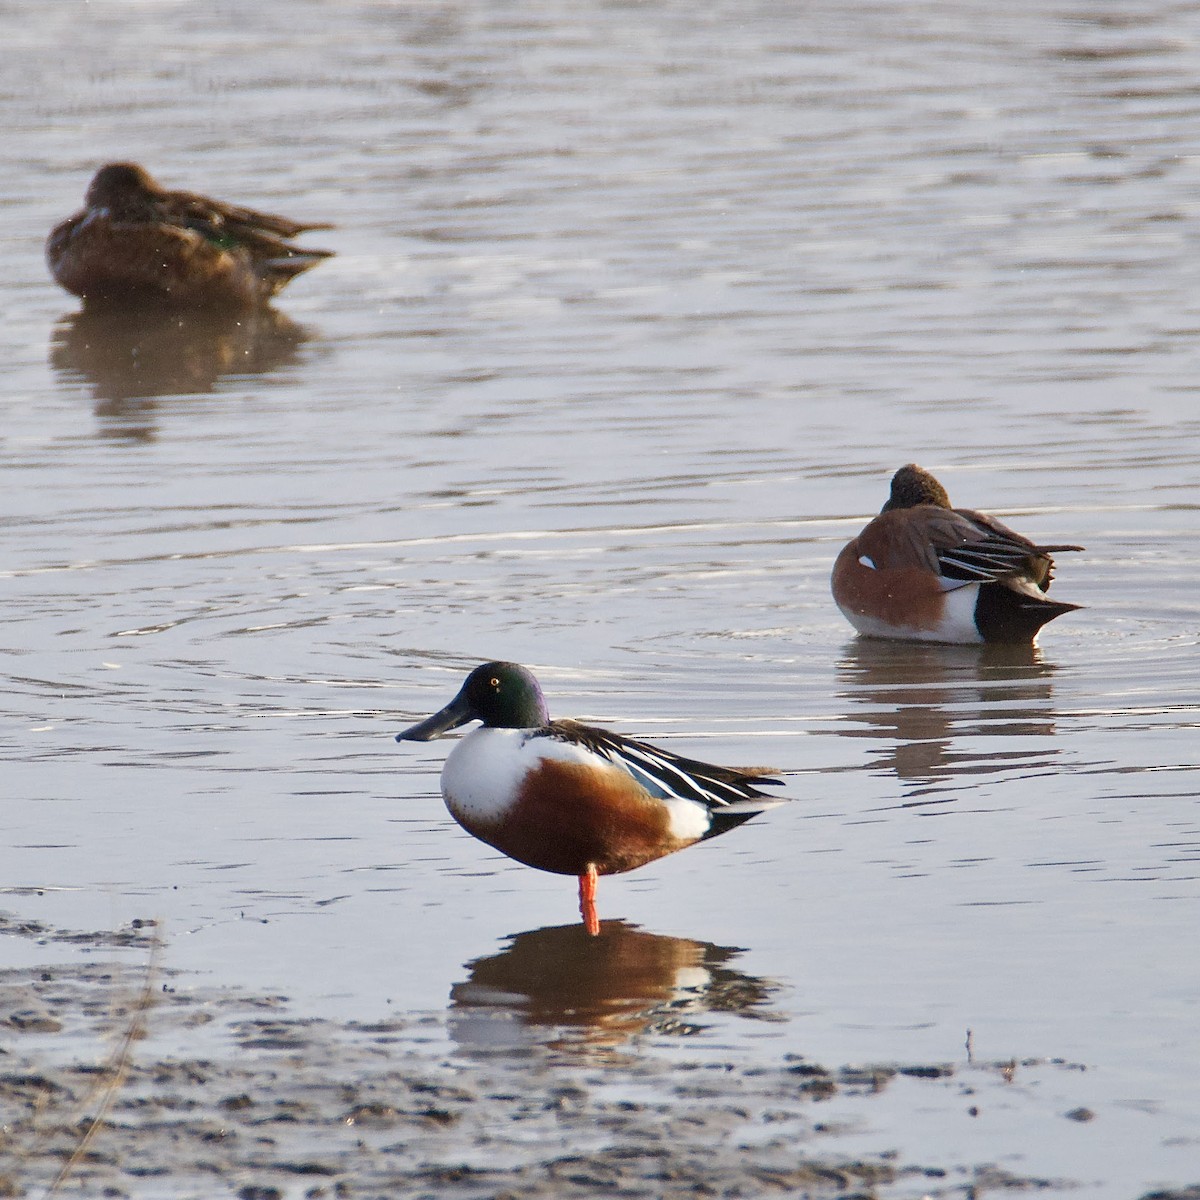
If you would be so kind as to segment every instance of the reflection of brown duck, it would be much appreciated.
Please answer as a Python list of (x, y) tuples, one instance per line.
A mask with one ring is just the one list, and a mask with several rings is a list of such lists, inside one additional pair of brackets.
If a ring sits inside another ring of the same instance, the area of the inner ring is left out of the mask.
[(883, 740), (879, 759), (902, 779), (923, 782), (964, 774), (982, 774), (1007, 768), (1015, 758), (1025, 761), (1057, 753), (1056, 748), (1043, 743), (1026, 750), (982, 753), (954, 749), (954, 740), (968, 737), (1047, 738), (1055, 733), (1051, 677), (1054, 668), (1043, 660), (1040, 649), (1029, 645), (990, 645), (978, 648), (911, 642), (860, 639), (849, 644), (839, 665), (840, 695), (851, 703), (843, 735)]
[(270, 307), (236, 317), (205, 313), (162, 312), (154, 314), (122, 310), (86, 308), (63, 319), (54, 330), (50, 351), (51, 366), (68, 378), (80, 377), (91, 385), (99, 418), (144, 425), (153, 406), (148, 397), (211, 392), (223, 374), (261, 374), (290, 362), (310, 335), (305, 329)]
[[(451, 1024), (455, 1037), (463, 1046), (483, 1050), (543, 1044), (559, 1048), (611, 1048), (640, 1032), (693, 1032), (699, 1027), (696, 1018), (706, 1012), (730, 1012), (753, 1018), (772, 1019), (768, 1001), (777, 985), (736, 971), (727, 965), (741, 951), (688, 939), (652, 934), (619, 920), (601, 922), (600, 934), (593, 938), (578, 924), (536, 930), (514, 935), (507, 949), (467, 964), (471, 976), (451, 990)], [(548, 1039), (536, 1031), (551, 1031)]]
[(50, 235), (45, 249), (51, 273), (61, 286), (91, 304), (158, 305), (229, 312), (250, 310), (265, 303), (295, 277), (330, 255), (331, 251), (299, 249), (289, 241), (304, 231), (329, 228), (326, 224), (303, 223), (189, 193), (164, 189), (138, 164), (114, 162), (98, 170), (86, 193), (84, 209), (57, 226)]

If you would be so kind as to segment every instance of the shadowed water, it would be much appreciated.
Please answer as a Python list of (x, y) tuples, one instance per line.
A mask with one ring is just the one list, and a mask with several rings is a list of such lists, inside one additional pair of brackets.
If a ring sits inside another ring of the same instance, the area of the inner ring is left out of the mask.
[[(8, 5), (5, 149), (3, 495), (0, 908), (81, 929), (162, 918), (169, 964), (212, 982), (281, 990), (312, 1012), (447, 1012), (446, 1052), (462, 1034), (462, 1009), (492, 968), (574, 920), (574, 883), (505, 861), (452, 825), (436, 792), (447, 743), (395, 746), (390, 735), (446, 702), (475, 662), (503, 656), (536, 669), (554, 715), (588, 718), (702, 758), (783, 768), (796, 802), (689, 852), (600, 885), (600, 915), (632, 930), (661, 973), (602, 971), (626, 1055), (666, 1039), (661, 1010), (685, 993), (700, 1010), (716, 967), (769, 994), (770, 1022), (706, 1009), (687, 1051), (854, 1062), (961, 1059), (967, 1028), (982, 1058), (1059, 1056), (1090, 1070), (1035, 1120), (1015, 1111), (990, 1123), (893, 1107), (851, 1136), (1078, 1182), (1098, 1197), (1195, 1182), (1200, 1093), (1191, 1063), (1200, 975), (1191, 947), (1200, 903), (1197, 704), (1197, 388), (1200, 54), (1189, 7), (1138, 0), (1098, 9), (1021, 3), (993, 13), (944, 4), (626, 4), (212, 5), (146, 0), (135, 5)], [(106, 159), (141, 160), (163, 181), (307, 220), (332, 220), (335, 258), (298, 280), (260, 322), (129, 326), (84, 315), (47, 277), (40, 245)], [(1087, 607), (1048, 626), (1040, 649), (1018, 653), (857, 641), (830, 601), (827, 575), (838, 548), (881, 506), (892, 470), (911, 459), (936, 471), (956, 503), (992, 511), (1034, 540), (1086, 545), (1060, 562), (1054, 594)], [(516, 1041), (555, 1044), (579, 1028), (544, 1011)], [(53, 952), (5, 939), (13, 964)], [(1057, 1118), (1085, 1102), (1098, 1119), (1080, 1126)]]

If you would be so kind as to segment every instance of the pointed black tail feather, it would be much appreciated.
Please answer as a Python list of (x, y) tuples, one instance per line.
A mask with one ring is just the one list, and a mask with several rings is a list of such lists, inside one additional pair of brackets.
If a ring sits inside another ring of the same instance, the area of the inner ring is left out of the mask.
[[(722, 808), (712, 808), (710, 812), (710, 827), (700, 840), (705, 840), (717, 836), (737, 827), (759, 815), (765, 809), (750, 810)], [(780, 802), (776, 802), (766, 807), (774, 807)]]
[(975, 612), (975, 623), (985, 641), (994, 643), (1027, 644), (1033, 642), (1041, 628), (1050, 621), (1065, 613), (1079, 609), (1081, 605), (1035, 597), (1000, 584), (981, 586)]

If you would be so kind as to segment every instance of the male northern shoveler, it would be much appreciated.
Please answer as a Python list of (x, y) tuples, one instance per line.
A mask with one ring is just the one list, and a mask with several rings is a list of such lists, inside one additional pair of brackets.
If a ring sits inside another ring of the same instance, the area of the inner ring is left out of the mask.
[(781, 784), (772, 770), (727, 768), (691, 760), (608, 731), (568, 720), (550, 721), (542, 690), (530, 671), (512, 662), (488, 662), (472, 671), (456, 697), (439, 712), (396, 736), (398, 740), (428, 741), (475, 719), (483, 723), (457, 744), (446, 759), (440, 782), (448, 811), (467, 832), (518, 861), (541, 870), (578, 876), (581, 914), (589, 934), (600, 932), (595, 899), (597, 876), (624, 872), (729, 830), (780, 802), (756, 790), (756, 784)]
[(910, 463), (894, 474), (889, 500), (876, 518), (840, 552), (832, 572), (832, 591), (838, 607), (858, 632), (869, 636), (956, 643), (1034, 643), (1042, 626), (1057, 616), (1082, 606), (1045, 599), (1052, 576), (1052, 553), (1083, 550), (1077, 545), (1038, 546), (990, 516), (972, 510), (951, 508), (947, 492), (931, 473)]
[(115, 162), (99, 169), (86, 192), (85, 208), (53, 229), (46, 244), (47, 261), (56, 282), (88, 303), (136, 305), (148, 304), (243, 311), (265, 304), (294, 277), (331, 255), (332, 251), (299, 249), (288, 241), (304, 231), (330, 228), (328, 224), (302, 223), (188, 193), (163, 189), (140, 165)]

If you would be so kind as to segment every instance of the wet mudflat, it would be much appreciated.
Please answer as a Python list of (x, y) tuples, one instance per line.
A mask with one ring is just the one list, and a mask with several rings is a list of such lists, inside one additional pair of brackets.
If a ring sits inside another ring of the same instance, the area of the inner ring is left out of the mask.
[[(882, 1095), (899, 1092), (904, 1103), (945, 1105), (964, 1121), (977, 1120), (1009, 1092), (1080, 1072), (1079, 1065), (1059, 1062), (864, 1064), (834, 1068), (791, 1053), (772, 1066), (747, 1066), (740, 1056), (696, 1058), (629, 1043), (609, 1014), (582, 1012), (542, 1026), (556, 1035), (517, 1054), (498, 1043), (453, 1060), (438, 1052), (435, 1017), (408, 1016), (369, 1024), (298, 1016), (283, 997), (197, 987), (155, 966), (157, 946), (151, 929), (94, 938), (97, 952), (115, 941), (137, 944), (150, 955), (141, 974), (120, 959), (0, 973), (0, 1021), (9, 1035), (0, 1066), (2, 1195), (52, 1194), (209, 1196), (214, 1190), (252, 1200), (293, 1195), (367, 1197), (631, 1196), (640, 1197), (820, 1195), (969, 1196), (1070, 1187), (1070, 1181), (1023, 1177), (997, 1166), (960, 1161), (915, 1162), (893, 1149), (859, 1157), (838, 1147), (850, 1112), (863, 1121)], [(642, 1009), (638, 1024), (656, 1025), (659, 1042), (697, 1032), (697, 1010), (677, 1000)], [(82, 933), (5, 925), (5, 935), (81, 944)], [(636, 932), (609, 925), (591, 949), (602, 957)], [(1046, 1121), (1086, 1123), (1094, 1114), (1081, 1106), (1064, 1114), (1040, 1113)], [(561, 931), (561, 947), (588, 941), (577, 927)]]
[[(984, 13), (945, 3), (642, 3), (204, 4), (187, 0), (51, 5), (7, 5), (0, 348), (5, 368), (0, 457), (0, 964), (9, 983), (0, 1023), (4, 1179), (38, 1196), (97, 1104), (96, 1084), (152, 963), (156, 997), (90, 1152), (61, 1193), (119, 1188), (136, 1197), (349, 1188), (389, 1170), (491, 1195), (552, 1186), (608, 1195), (612, 1173), (650, 1195), (673, 1176), (734, 1195), (806, 1190), (810, 1167), (832, 1191), (903, 1196), (1037, 1180), (1040, 1193), (1123, 1200), (1200, 1181), (1200, 1084), (1195, 1071), (1200, 873), (1196, 370), (1200, 51), (1189, 6), (1141, 0), (1104, 8), (1020, 3)], [(580, 942), (573, 882), (524, 869), (461, 834), (437, 796), (446, 745), (396, 746), (391, 735), (445, 703), (472, 665), (499, 656), (534, 668), (556, 715), (588, 719), (697, 757), (781, 768), (794, 801), (720, 839), (600, 885), (604, 939)], [(133, 158), (166, 182), (337, 226), (321, 242), (337, 252), (253, 322), (96, 319), (50, 282), (40, 245), (102, 161)], [(883, 502), (890, 473), (910, 459), (935, 470), (956, 502), (992, 511), (1034, 539), (1087, 546), (1061, 562), (1053, 592), (1082, 605), (1022, 653), (876, 643), (855, 639), (828, 597), (833, 557)], [(297, 1109), (254, 1143), (275, 1094)], [(340, 1174), (269, 1173), (283, 1163), (322, 1163)]]

